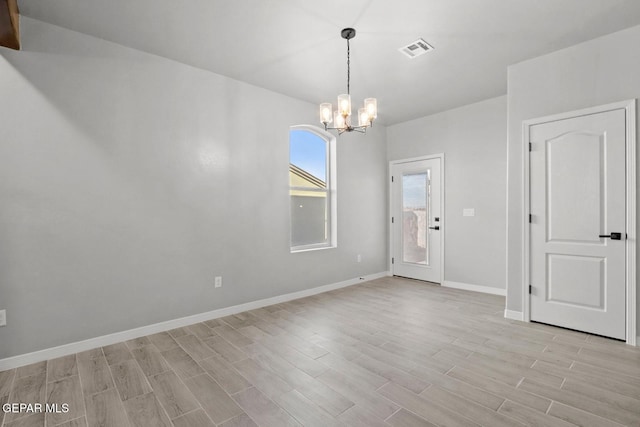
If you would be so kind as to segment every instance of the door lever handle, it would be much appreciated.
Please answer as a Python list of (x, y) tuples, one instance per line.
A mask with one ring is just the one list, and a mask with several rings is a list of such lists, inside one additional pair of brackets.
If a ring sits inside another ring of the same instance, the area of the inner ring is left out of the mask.
[(429, 229), (438, 230), (441, 228), (439, 226), (435, 226), (433, 227), (428, 227)]
[(617, 233), (613, 232), (609, 235), (599, 235), (600, 238), (609, 238), (612, 240), (621, 240), (621, 233)]

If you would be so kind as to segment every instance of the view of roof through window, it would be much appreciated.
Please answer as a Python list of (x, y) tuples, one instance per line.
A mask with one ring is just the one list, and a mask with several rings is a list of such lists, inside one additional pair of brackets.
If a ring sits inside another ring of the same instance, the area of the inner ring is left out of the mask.
[(290, 163), (301, 170), (326, 183), (327, 163), (327, 150), (326, 141), (319, 136), (311, 132), (299, 130), (293, 130), (290, 134)]

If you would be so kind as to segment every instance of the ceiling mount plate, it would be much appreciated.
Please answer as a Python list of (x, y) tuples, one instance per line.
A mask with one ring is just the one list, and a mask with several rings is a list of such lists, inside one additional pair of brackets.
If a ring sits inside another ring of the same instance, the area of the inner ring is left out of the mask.
[(355, 37), (356, 33), (356, 30), (352, 28), (346, 28), (342, 30), (341, 31), (341, 37), (347, 40), (349, 40)]

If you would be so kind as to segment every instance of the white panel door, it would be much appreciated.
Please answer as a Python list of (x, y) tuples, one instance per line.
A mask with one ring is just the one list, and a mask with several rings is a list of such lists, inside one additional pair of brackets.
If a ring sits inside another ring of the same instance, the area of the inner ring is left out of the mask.
[(441, 214), (441, 175), (440, 158), (393, 164), (391, 168), (392, 179), (391, 200), (392, 222), (392, 274), (437, 283), (441, 283), (441, 236), (443, 224)]
[(530, 127), (530, 181), (531, 237), (530, 260), (531, 284), (530, 311), (532, 320), (625, 340), (626, 324), (625, 241), (626, 237), (625, 174), (625, 111), (620, 109), (539, 124)]

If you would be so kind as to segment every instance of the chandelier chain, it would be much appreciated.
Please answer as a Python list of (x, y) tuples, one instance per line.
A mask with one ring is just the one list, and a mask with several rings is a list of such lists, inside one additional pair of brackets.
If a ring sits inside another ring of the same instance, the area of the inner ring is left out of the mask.
[(347, 94), (350, 94), (350, 48), (349, 39), (347, 39)]

